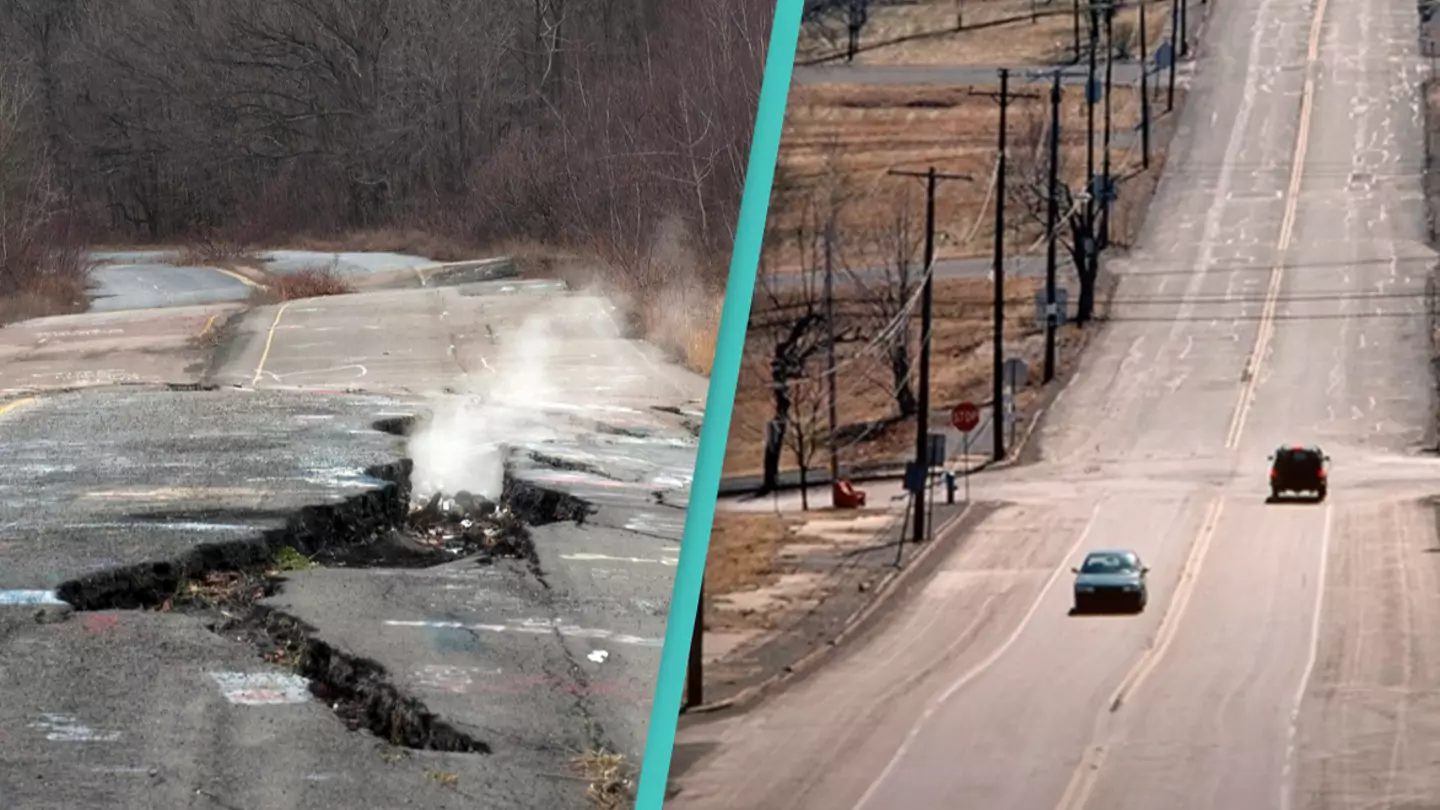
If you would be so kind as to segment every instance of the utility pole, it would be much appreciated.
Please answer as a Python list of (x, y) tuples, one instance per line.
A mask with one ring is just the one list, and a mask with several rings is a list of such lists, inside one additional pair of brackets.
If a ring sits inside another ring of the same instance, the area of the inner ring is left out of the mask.
[(1146, 25), (1146, 6), (1149, 0), (1141, 0), (1139, 7), (1139, 29), (1141, 57), (1140, 61), (1141, 73), (1141, 107), (1142, 169), (1148, 169), (1150, 164), (1150, 107), (1148, 73), (1149, 60)]
[(703, 581), (701, 586), (687, 668), (686, 698), (685, 703), (687, 709), (703, 705), (703, 636), (705, 605)]
[[(924, 173), (892, 169), (888, 173), (892, 175), (918, 177), (926, 179), (926, 232), (924, 254), (925, 275), (922, 290), (922, 314), (919, 379), (919, 399), (915, 451), (915, 464), (927, 470), (928, 480), (928, 436), (930, 405), (930, 362), (933, 300), (933, 277), (935, 234), (935, 201), (937, 182), (941, 179), (972, 180), (971, 175), (942, 173), (932, 166)], [(914, 506), (913, 542), (920, 543), (926, 539), (925, 487), (921, 486), (912, 493)]]
[(837, 506), (835, 501), (839, 479), (838, 453), (836, 436), (837, 425), (836, 347), (834, 314), (833, 269), (834, 216), (833, 211), (826, 224), (824, 239), (824, 283), (825, 315), (828, 333), (827, 337), (828, 433), (829, 468), (832, 496), (832, 507)]
[(1176, 78), (1176, 69), (1178, 58), (1178, 20), (1182, 4), (1180, 0), (1172, 0), (1172, 4), (1170, 24), (1170, 47), (1168, 81), (1167, 104), (1166, 109), (1167, 113), (1173, 110)]
[(1086, 90), (1087, 118), (1087, 153), (1086, 192), (1089, 196), (1085, 203), (1085, 213), (1087, 224), (1094, 221), (1095, 140), (1095, 95), (1097, 87), (1097, 61), (1099, 30), (1099, 7), (1093, 4), (1089, 6), (1090, 32), (1090, 46), (1088, 72)]
[(1023, 98), (1040, 98), (1036, 93), (1011, 93), (1009, 89), (1009, 69), (999, 69), (1000, 88), (998, 93), (977, 93), (972, 90), (970, 94), (988, 96), (998, 102), (1000, 111), (999, 119), (996, 212), (994, 240), (994, 289), (993, 406), (992, 427), (994, 461), (1001, 461), (1005, 458), (1003, 369), (1004, 363), (1004, 239), (1007, 159), (1007, 109), (1012, 101)]
[(1049, 383), (1055, 377), (1056, 355), (1056, 314), (1054, 310), (1057, 297), (1057, 233), (1059, 225), (1058, 196), (1058, 168), (1061, 116), (1062, 75), (1057, 69), (1053, 75), (1050, 93), (1051, 121), (1049, 145), (1047, 208), (1046, 303), (1047, 301), (1043, 382)]
[(1082, 57), (1081, 48), (1081, 25), (1080, 0), (1072, 0), (1073, 38), (1073, 45), (1074, 59), (1075, 63), (1079, 63)]
[(1189, 51), (1188, 44), (1188, 0), (1177, 0), (1179, 7), (1179, 21), (1180, 35), (1179, 56), (1183, 57), (1188, 55)]
[(1101, 6), (1105, 21), (1105, 37), (1107, 49), (1103, 101), (1104, 111), (1103, 162), (1102, 174), (1101, 203), (1102, 221), (1101, 219), (1100, 245), (1108, 246), (1111, 198), (1109, 191), (1111, 187), (1111, 160), (1112, 116), (1111, 93), (1112, 86), (1114, 49), (1113, 36), (1113, 21), (1117, 7), (1110, 1)]

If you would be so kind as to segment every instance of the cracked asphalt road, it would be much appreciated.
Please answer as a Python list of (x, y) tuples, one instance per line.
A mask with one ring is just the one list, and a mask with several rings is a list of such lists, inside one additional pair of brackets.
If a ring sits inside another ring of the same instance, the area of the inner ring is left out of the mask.
[[(1424, 287), (1436, 260), (1427, 240), (1422, 178), (1425, 167), (1417, 9), (1401, 0), (1322, 0), (1298, 5), (1258, 0), (1211, 6), (1205, 44), (1167, 168), (1137, 250), (1122, 266), (1116, 317), (1097, 338), (1040, 429), (1041, 460), (976, 482), (975, 497), (1005, 505), (948, 551), (913, 595), (892, 605), (822, 668), (747, 711), (683, 722), (667, 809), (750, 807), (857, 808), (1005, 807), (1019, 810), (1429, 807), (1440, 804), (1435, 705), (1437, 592), (1436, 459), (1421, 450), (1433, 445), (1433, 393)], [(1133, 547), (1152, 569), (1150, 606), (1139, 617), (1070, 617), (1069, 570), (1089, 547)], [(1329, 502), (1267, 505), (1266, 456), (1279, 444), (1319, 442), (1335, 459)]]
[[(0, 550), (0, 726), (0, 805), (24, 807), (557, 807), (584, 807), (585, 782), (571, 769), (571, 757), (603, 744), (638, 762), (658, 664), (705, 382), (669, 365), (650, 348), (620, 336), (603, 303), (552, 286), (517, 283), (355, 295), (236, 314), (199, 308), (73, 316), (27, 322), (0, 331), (0, 377), (12, 390), (0, 408)], [(283, 668), (266, 664), (251, 644), (214, 635), (195, 617), (149, 611), (75, 613), (36, 604), (76, 577), (140, 562), (171, 560), (200, 544), (252, 538), (281, 526), (301, 508), (377, 491), (363, 471), (405, 455), (407, 439), (373, 429), (377, 420), (429, 414), (453, 398), (445, 388), (482, 393), (489, 379), (462, 380), (504, 362), (495, 352), (531, 315), (557, 306), (591, 318), (589, 330), (557, 331), (545, 357), (562, 383), (509, 444), (516, 477), (590, 500), (597, 509), (583, 524), (551, 523), (533, 529), (539, 566), (507, 560), (486, 566), (467, 559), (424, 569), (316, 568), (292, 573), (268, 604), (309, 624), (319, 640), (384, 666), (393, 685), (492, 749), (489, 755), (461, 755), (393, 748), (367, 732), (349, 732), (322, 701), (285, 691)], [(261, 705), (234, 702), (224, 683), (270, 678), (248, 691)], [(173, 390), (157, 383), (190, 385), (207, 380), (220, 384), (217, 390)], [(217, 329), (215, 356), (192, 336)]]

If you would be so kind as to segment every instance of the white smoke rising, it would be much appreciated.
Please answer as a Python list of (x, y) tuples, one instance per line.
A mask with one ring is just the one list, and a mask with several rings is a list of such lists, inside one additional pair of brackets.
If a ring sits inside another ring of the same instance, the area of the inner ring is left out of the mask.
[(424, 500), (440, 492), (454, 494), (465, 491), (493, 500), (499, 499), (503, 486), (505, 460), (510, 446), (543, 440), (553, 433), (545, 424), (543, 406), (553, 400), (557, 389), (554, 360), (559, 345), (553, 329), (558, 325), (552, 313), (540, 313), (525, 320), (516, 332), (505, 338), (494, 372), (482, 370), (467, 396), (437, 402), (431, 419), (409, 440), (409, 453), (414, 463), (413, 495)]

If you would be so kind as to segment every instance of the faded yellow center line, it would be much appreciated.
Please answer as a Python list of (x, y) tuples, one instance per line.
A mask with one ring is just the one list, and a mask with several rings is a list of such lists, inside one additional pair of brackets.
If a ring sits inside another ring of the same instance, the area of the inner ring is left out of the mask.
[(210, 316), (205, 325), (196, 336), (198, 338), (202, 337), (210, 331), (219, 315), (218, 313)]
[(33, 403), (38, 399), (34, 397), (27, 397), (0, 404), (0, 417), (12, 411)]
[[(1168, 608), (1163, 617), (1153, 645), (1142, 654), (1116, 688), (1098, 722), (1098, 728), (1103, 729), (1108, 716), (1118, 711), (1129, 697), (1144, 683), (1168, 651), (1176, 636), (1178, 628), (1192, 599), (1196, 584), (1224, 507), (1223, 499), (1217, 496), (1211, 500), (1199, 533), (1181, 570), (1180, 577)], [(1057, 810), (1081, 810), (1089, 800), (1108, 754), (1108, 749), (1099, 740), (1101, 734), (1098, 730), (1084, 752), (1057, 806)]]
[(1313, 114), (1315, 83), (1314, 67), (1318, 60), (1327, 0), (1318, 0), (1311, 23), (1308, 42), (1307, 67), (1302, 93), (1300, 116), (1285, 207), (1277, 243), (1276, 255), (1258, 327), (1255, 346), (1247, 362), (1246, 377), (1227, 437), (1225, 448), (1234, 450), (1238, 445), (1258, 384), (1260, 370), (1274, 330), (1275, 314), (1283, 278), (1286, 255), (1291, 246)]
[(251, 382), (252, 387), (257, 386), (263, 374), (265, 364), (271, 351), (274, 335), (284, 313), (292, 302), (286, 302), (278, 308), (273, 322), (268, 331), (263, 351)]
[(224, 268), (216, 267), (206, 268), (230, 277), (238, 281), (247, 286), (258, 289), (265, 290), (266, 286), (255, 281), (242, 274)]

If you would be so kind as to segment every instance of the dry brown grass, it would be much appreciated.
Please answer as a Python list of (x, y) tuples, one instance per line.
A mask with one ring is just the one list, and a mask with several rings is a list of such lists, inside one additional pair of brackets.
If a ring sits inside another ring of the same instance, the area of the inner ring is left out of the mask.
[(623, 755), (592, 749), (573, 760), (572, 765), (588, 783), (586, 795), (590, 803), (600, 810), (618, 810), (623, 807), (628, 807), (634, 800), (634, 786), (633, 769)]
[[(871, 7), (870, 20), (861, 36), (861, 50), (854, 62), (864, 65), (1042, 66), (1074, 60), (1075, 29), (1072, 4), (1061, 0), (919, 0), (911, 3)], [(1117, 56), (1138, 53), (1138, 4), (1117, 13), (1114, 24)], [(802, 31), (797, 60), (802, 64), (834, 55), (838, 49), (808, 27)], [(1148, 45), (1153, 49), (1164, 31), (1171, 7), (1171, 0), (1151, 0), (1146, 9)], [(1080, 33), (1082, 49), (1088, 47), (1088, 19), (1082, 15)], [(957, 10), (962, 13), (964, 28), (956, 32)]]
[[(993, 283), (983, 279), (938, 279), (935, 285), (931, 390), (933, 407), (942, 408), (967, 400), (986, 400), (991, 382), (993, 318)], [(748, 346), (739, 381), (725, 459), (725, 476), (754, 475), (762, 471), (765, 426), (773, 413), (767, 358), (760, 340)], [(840, 353), (844, 371), (837, 376), (839, 424), (850, 425), (880, 420), (897, 412), (890, 391), (890, 373), (876, 356), (847, 364), (845, 352)], [(913, 447), (915, 422), (911, 419), (894, 423), (867, 440), (844, 446), (841, 455), (842, 464), (888, 460), (905, 456)], [(1034, 319), (1033, 297), (1041, 282), (1032, 278), (1008, 279), (1006, 286), (1006, 344), (1014, 346), (1042, 333)], [(919, 313), (911, 319), (912, 357), (918, 358)], [(796, 463), (787, 450), (781, 469), (795, 469)], [(1061, 338), (1069, 343), (1071, 328)]]
[(352, 286), (330, 267), (313, 267), (302, 269), (293, 273), (272, 276), (272, 280), (262, 289), (256, 289), (252, 299), (258, 304), (270, 304), (299, 299), (348, 294), (354, 291)]
[[(968, 96), (968, 88), (912, 88), (896, 94), (894, 87), (797, 87), (799, 102), (792, 102), (780, 159), (790, 188), (773, 200), (769, 217), (778, 229), (796, 228), (814, 214), (805, 207), (829, 188), (842, 187), (848, 196), (838, 216), (842, 235), (873, 231), (901, 205), (920, 211), (919, 183), (912, 181), (908, 198), (864, 192), (907, 179), (884, 176), (889, 166), (922, 167), (928, 159), (944, 170), (988, 176), (999, 115), (992, 101)], [(936, 284), (931, 403), (939, 410), (964, 400), (988, 400), (992, 381), (993, 285), (986, 279), (939, 279)], [(762, 470), (765, 424), (774, 415), (764, 336), (751, 334), (742, 367), (724, 468), (726, 475), (755, 475)], [(942, 258), (987, 255), (993, 250), (993, 202), (985, 198), (986, 185), (951, 181), (937, 187), (939, 229), (956, 237), (948, 241), (941, 237), (937, 251)], [(1138, 137), (1112, 151), (1112, 166), (1122, 185), (1112, 216), (1112, 241), (1118, 246), (1129, 246), (1142, 221), (1166, 156), (1157, 133), (1149, 171), (1139, 172)], [(838, 376), (840, 425), (882, 422), (896, 413), (889, 370), (874, 358), (845, 367)], [(1033, 277), (1007, 280), (1006, 343), (1036, 370), (1041, 359), (1043, 330), (1035, 323), (1033, 297), (1041, 282)], [(914, 418), (890, 424), (842, 450), (841, 464), (902, 460), (913, 448)], [(1062, 177), (1077, 188), (1084, 177), (1085, 106), (1076, 93), (1069, 93), (1062, 120)], [(1024, 102), (1012, 107), (1012, 167), (1025, 160), (1041, 134), (1038, 102)], [(1043, 227), (1011, 203), (1009, 223), (1025, 225), (1007, 238), (1007, 256), (1041, 254)], [(766, 261), (785, 269), (801, 266), (801, 251), (783, 229), (767, 246)], [(1138, 98), (1127, 90), (1115, 92), (1115, 131), (1138, 122)], [(1062, 370), (1072, 363), (1090, 333), (1068, 325), (1060, 336)], [(1037, 373), (1019, 397), (1022, 406), (1039, 394)], [(873, 265), (884, 259), (850, 256), (841, 267)], [(912, 361), (918, 359), (918, 313), (911, 321)], [(1078, 294), (1072, 272), (1061, 278), (1073, 301)], [(787, 448), (781, 469), (799, 466)], [(757, 297), (757, 313), (769, 304)]]
[[(840, 182), (849, 201), (839, 216), (841, 229), (873, 229), (892, 217), (898, 203), (920, 212), (923, 188), (917, 180), (886, 175), (891, 167), (922, 171), (931, 164), (946, 172), (970, 174), (975, 180), (941, 182), (937, 188), (938, 254), (941, 258), (989, 254), (993, 245), (994, 176), (999, 107), (989, 98), (972, 95), (969, 87), (913, 87), (818, 85), (793, 89), (781, 148), (776, 200), (769, 215), (773, 228), (794, 228), (803, 211), (786, 200), (812, 198), (821, 189)], [(1078, 189), (1085, 175), (1086, 109), (1080, 92), (1068, 87), (1062, 103), (1062, 179)], [(1048, 102), (1037, 99), (1014, 102), (1009, 115), (1012, 172), (1038, 145), (1048, 113)], [(1115, 133), (1132, 130), (1139, 120), (1139, 97), (1127, 88), (1116, 88), (1112, 97), (1112, 120)], [(1128, 135), (1112, 140), (1112, 169), (1117, 175), (1139, 166), (1138, 138)], [(794, 266), (799, 258), (791, 247), (767, 252), (767, 261), (780, 267)], [(1040, 232), (1038, 221), (1030, 233), (1014, 240), (1013, 248), (1030, 249)], [(1101, 157), (1101, 138), (1096, 134), (1097, 171)], [(1103, 122), (1103, 111), (1097, 107), (1097, 128)], [(1012, 222), (1020, 222), (1019, 213), (1012, 213)]]
[[(769, 583), (775, 577), (774, 562), (777, 551), (791, 539), (799, 521), (791, 516), (761, 512), (732, 512), (716, 511), (711, 533), (710, 547), (705, 572), (705, 588), (707, 595), (720, 595), (755, 588)], [(706, 629), (720, 629), (732, 615), (727, 612), (708, 612)]]

